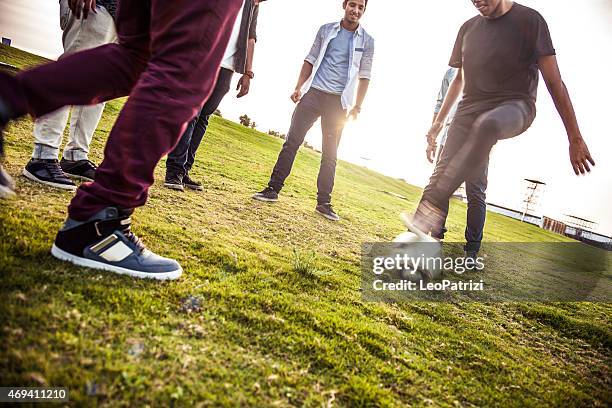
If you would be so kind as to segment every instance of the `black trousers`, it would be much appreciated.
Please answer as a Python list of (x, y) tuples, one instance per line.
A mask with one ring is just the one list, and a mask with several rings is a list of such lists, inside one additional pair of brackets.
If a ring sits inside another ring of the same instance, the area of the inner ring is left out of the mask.
[(208, 126), (210, 117), (218, 108), (221, 102), (230, 89), (233, 71), (223, 68), (221, 68), (213, 91), (201, 110), (197, 117), (190, 122), (178, 143), (168, 155), (166, 166), (168, 174), (179, 175), (185, 175), (190, 171), (194, 163), (196, 154)]
[(321, 117), (322, 137), (322, 155), (317, 184), (318, 191), (317, 200), (319, 204), (330, 203), (335, 177), (335, 171), (337, 159), (337, 151), (346, 119), (346, 112), (342, 106), (340, 95), (329, 94), (316, 89), (312, 88), (302, 97), (294, 112), (289, 132), (275, 165), (268, 185), (279, 193), (283, 187), (286, 179), (290, 173), (298, 150), (304, 141), (306, 135), (317, 120)]
[(441, 230), (448, 210), (448, 200), (460, 185), (465, 181), (476, 179), (482, 172), (487, 163), (492, 147), (500, 140), (518, 136), (530, 127), (535, 117), (535, 109), (527, 102), (523, 100), (509, 100), (492, 109), (486, 111), (467, 114), (458, 113), (450, 127), (447, 140), (439, 160), (424, 192), (416, 212), (414, 221), (417, 227), (426, 232), (435, 232)]

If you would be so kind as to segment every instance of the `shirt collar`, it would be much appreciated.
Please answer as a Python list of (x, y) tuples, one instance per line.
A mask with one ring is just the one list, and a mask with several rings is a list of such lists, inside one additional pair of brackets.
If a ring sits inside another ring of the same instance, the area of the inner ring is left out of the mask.
[[(361, 24), (360, 23), (355, 33), (358, 36), (363, 36), (364, 30)], [(341, 28), (341, 20), (334, 25), (334, 30), (337, 32), (339, 32)]]

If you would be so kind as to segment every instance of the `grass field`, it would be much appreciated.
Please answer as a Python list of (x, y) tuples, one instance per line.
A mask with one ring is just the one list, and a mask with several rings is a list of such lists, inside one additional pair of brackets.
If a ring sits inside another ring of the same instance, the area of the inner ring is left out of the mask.
[[(360, 249), (362, 242), (389, 241), (402, 230), (398, 212), (415, 207), (421, 189), (352, 164), (339, 162), (334, 199), (343, 221), (333, 224), (314, 213), (319, 154), (303, 148), (280, 201), (273, 206), (255, 202), (249, 196), (265, 185), (282, 141), (215, 117), (199, 153), (193, 176), (206, 182), (204, 192), (175, 193), (162, 187), (163, 164), (159, 166), (147, 206), (135, 212), (135, 230), (153, 251), (179, 259), (186, 272), (179, 281), (163, 283), (136, 280), (72, 266), (55, 260), (48, 251), (73, 194), (41, 187), (18, 176), (31, 154), (32, 122), (25, 119), (10, 126), (7, 135), (8, 171), (17, 178), (18, 199), (0, 203), (0, 386), (67, 386), (73, 406), (402, 406), (560, 406), (611, 406), (612, 309), (609, 304), (551, 303), (414, 303), (392, 304), (364, 302), (360, 290)], [(484, 234), (489, 241), (565, 241), (562, 237), (490, 212)], [(93, 142), (91, 159), (100, 162), (104, 143), (123, 101), (109, 102)], [(453, 201), (449, 218), (450, 240), (462, 240), (466, 205)], [(0, 60), (23, 68), (40, 63), (41, 58), (0, 46)], [(392, 192), (409, 198), (404, 200), (384, 192)]]

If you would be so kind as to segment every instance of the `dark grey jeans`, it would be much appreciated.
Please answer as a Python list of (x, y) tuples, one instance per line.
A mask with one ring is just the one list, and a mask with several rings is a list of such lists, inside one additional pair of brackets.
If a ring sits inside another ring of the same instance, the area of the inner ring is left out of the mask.
[(286, 179), (290, 174), (298, 149), (302, 144), (307, 133), (316, 121), (321, 117), (322, 137), (322, 152), (321, 163), (317, 183), (318, 193), (317, 200), (319, 204), (330, 203), (334, 183), (337, 158), (337, 151), (346, 119), (346, 112), (341, 105), (341, 96), (326, 93), (312, 88), (302, 97), (294, 112), (289, 132), (275, 165), (268, 186), (280, 193)]
[(522, 100), (511, 100), (501, 103), (498, 107), (482, 112), (477, 112), (470, 114), (457, 114), (449, 130), (447, 141), (428, 185), (425, 189), (415, 215), (414, 224), (423, 231), (435, 233), (442, 230), (448, 209), (448, 200), (456, 190), (464, 181), (477, 179), (487, 164), (491, 148), (500, 140), (515, 137), (527, 130), (535, 118), (535, 111), (531, 105)]
[[(467, 251), (479, 251), (483, 237), (483, 232), (486, 219), (486, 192), (488, 184), (488, 159), (482, 167), (480, 171), (474, 173), (474, 175), (465, 181), (467, 201), (468, 201), (467, 216), (467, 221), (464, 235), (466, 242), (464, 249)], [(449, 209), (449, 203), (447, 200), (445, 208), (441, 208), (443, 215), (442, 228), (438, 231), (432, 231), (432, 236), (439, 239), (444, 239), (444, 236), (447, 231), (445, 224)], [(441, 151), (445, 148), (443, 146)]]
[(195, 156), (208, 127), (210, 117), (219, 106), (223, 99), (230, 89), (233, 71), (224, 68), (220, 68), (215, 86), (212, 93), (204, 104), (200, 112), (197, 117), (190, 121), (187, 127), (176, 146), (168, 155), (166, 165), (166, 171), (168, 175), (179, 175), (184, 176), (189, 173), (195, 161)]

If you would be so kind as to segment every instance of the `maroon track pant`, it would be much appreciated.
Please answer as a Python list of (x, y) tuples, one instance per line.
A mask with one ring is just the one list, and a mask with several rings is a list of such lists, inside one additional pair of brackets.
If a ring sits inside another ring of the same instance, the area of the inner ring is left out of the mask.
[(130, 95), (111, 132), (94, 182), (81, 184), (69, 207), (70, 218), (84, 220), (108, 206), (131, 208), (144, 205), (153, 181), (154, 169), (161, 158), (174, 147), (186, 125), (197, 113), (213, 89), (221, 60), (227, 45), (236, 16), (241, 5), (241, 0), (120, 0), (116, 23), (119, 40), (119, 44), (111, 44), (71, 55), (60, 60), (22, 73), (15, 78), (0, 76), (0, 92), (17, 116), (28, 114), (38, 117), (64, 106), (93, 104), (122, 96)]

